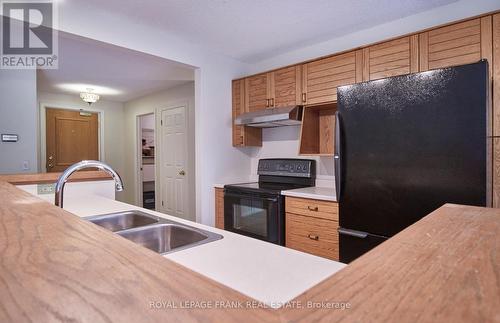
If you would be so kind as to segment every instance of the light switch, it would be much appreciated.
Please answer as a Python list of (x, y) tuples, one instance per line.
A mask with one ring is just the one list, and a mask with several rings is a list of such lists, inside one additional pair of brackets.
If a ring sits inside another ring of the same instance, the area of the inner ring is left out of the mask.
[(1, 138), (2, 142), (17, 142), (18, 140), (18, 135), (14, 134), (1, 134)]

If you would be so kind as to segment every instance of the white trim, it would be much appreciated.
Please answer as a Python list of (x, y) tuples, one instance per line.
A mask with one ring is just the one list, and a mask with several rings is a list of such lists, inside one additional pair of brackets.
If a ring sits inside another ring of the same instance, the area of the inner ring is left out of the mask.
[(66, 105), (56, 104), (44, 102), (40, 102), (39, 121), (39, 133), (38, 131), (39, 143), (39, 172), (44, 173), (46, 172), (46, 135), (46, 109), (51, 108), (65, 110), (75, 110), (79, 111), (82, 110), (92, 112), (96, 112), (98, 115), (98, 142), (99, 160), (105, 162), (105, 148), (104, 141), (105, 133), (104, 129), (105, 111), (101, 109), (96, 109), (91, 106), (85, 109), (78, 107), (74, 107), (70, 105)]

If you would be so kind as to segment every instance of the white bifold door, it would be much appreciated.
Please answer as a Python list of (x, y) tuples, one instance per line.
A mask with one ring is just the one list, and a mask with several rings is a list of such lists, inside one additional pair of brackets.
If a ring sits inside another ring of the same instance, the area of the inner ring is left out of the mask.
[(187, 213), (188, 175), (186, 171), (187, 165), (187, 152), (188, 148), (187, 131), (187, 122), (186, 107), (182, 106), (173, 108), (161, 110), (160, 135), (160, 152), (161, 156), (160, 161), (160, 193), (159, 210), (164, 213), (183, 218), (187, 218), (191, 217)]

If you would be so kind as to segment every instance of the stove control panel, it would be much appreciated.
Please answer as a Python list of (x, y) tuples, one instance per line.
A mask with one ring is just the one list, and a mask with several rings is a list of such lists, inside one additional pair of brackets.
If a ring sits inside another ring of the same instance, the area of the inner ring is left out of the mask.
[(281, 176), (297, 177), (314, 178), (316, 177), (315, 162), (314, 160), (304, 159), (260, 159), (258, 166), (258, 175)]

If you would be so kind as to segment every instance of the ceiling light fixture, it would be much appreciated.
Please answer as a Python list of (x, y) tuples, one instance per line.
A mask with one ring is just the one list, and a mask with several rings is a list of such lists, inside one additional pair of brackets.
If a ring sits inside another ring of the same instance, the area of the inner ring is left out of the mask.
[(93, 93), (93, 89), (89, 88), (87, 88), (87, 92), (84, 92), (80, 93), (80, 97), (82, 100), (90, 105), (93, 103), (97, 102), (100, 98), (101, 97), (97, 94)]

